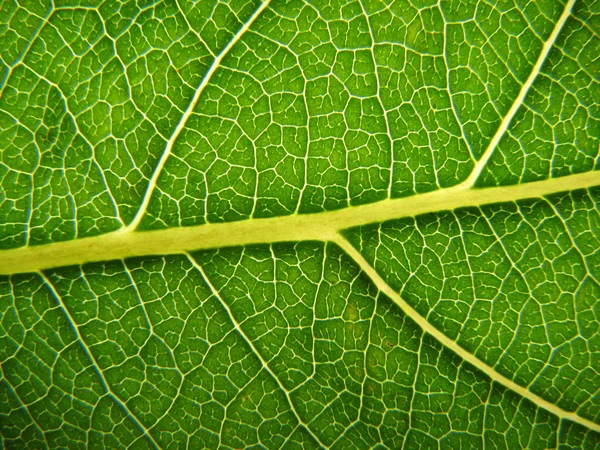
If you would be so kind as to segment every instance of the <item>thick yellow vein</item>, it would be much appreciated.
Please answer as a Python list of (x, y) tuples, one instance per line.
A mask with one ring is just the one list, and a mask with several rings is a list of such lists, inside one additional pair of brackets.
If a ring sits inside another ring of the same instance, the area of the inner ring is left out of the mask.
[(327, 240), (330, 235), (346, 228), (433, 212), (503, 202), (511, 202), (528, 198), (538, 198), (549, 194), (600, 185), (600, 172), (596, 171), (518, 185), (477, 189), (469, 189), (459, 186), (404, 198), (384, 200), (380, 202), (320, 213), (288, 216), (264, 219), (252, 219), (235, 222), (218, 223), (143, 232), (132, 230), (125, 232), (119, 231), (98, 236), (37, 246), (30, 246), (0, 251), (0, 274), (32, 272), (57, 267), (142, 256), (176, 254), (195, 250), (262, 243), (310, 240)]
[(378, 289), (394, 301), (406, 315), (416, 322), (420, 327), (447, 348), (451, 350), (463, 359), (486, 374), (492, 380), (519, 394), (533, 403), (559, 417), (582, 425), (600, 433), (600, 425), (581, 417), (575, 413), (566, 411), (542, 398), (497, 372), (495, 369), (464, 349), (454, 341), (432, 325), (411, 306), (394, 290), (386, 282), (366, 260), (359, 251), (339, 234), (331, 239), (331, 240), (345, 251), (371, 279)]

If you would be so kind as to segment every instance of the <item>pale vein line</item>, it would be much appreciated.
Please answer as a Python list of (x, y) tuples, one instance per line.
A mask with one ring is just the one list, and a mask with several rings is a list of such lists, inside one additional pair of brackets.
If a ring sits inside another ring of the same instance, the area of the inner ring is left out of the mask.
[[(554, 203), (547, 201), (546, 202), (554, 212), (559, 219), (564, 231), (569, 238), (572, 247), (581, 258), (585, 266), (587, 273), (587, 275), (597, 283), (600, 284), (600, 278), (595, 273), (594, 267), (590, 267), (589, 258), (593, 257), (593, 253), (588, 255), (580, 246), (577, 242), (577, 233), (570, 224), (569, 217), (565, 217), (562, 211)], [(529, 224), (533, 227), (530, 223), (530, 220), (525, 219)], [(588, 224), (590, 220), (588, 216)]]
[(271, 218), (207, 224), (150, 231), (124, 233), (120, 230), (96, 236), (35, 246), (27, 246), (0, 251), (0, 275), (31, 272), (57, 267), (142, 256), (180, 254), (187, 251), (253, 244), (310, 240), (327, 240), (331, 234), (348, 228), (423, 214), (466, 207), (477, 207), (487, 204), (510, 202), (530, 198), (537, 198), (554, 193), (588, 188), (600, 185), (600, 170), (524, 184), (478, 189), (465, 189), (459, 186), (397, 199), (387, 199), (379, 202), (312, 214), (299, 214)]
[[(46, 450), (51, 448), (48, 442), (47, 432), (43, 429), (37, 419), (33, 415), (29, 407), (22, 399), (17, 392), (13, 384), (6, 376), (4, 367), (0, 363), (0, 383), (4, 381), (17, 402), (21, 405), (22, 410), (24, 410), (26, 414), (29, 418), (44, 440)], [(0, 436), (0, 444), (4, 444), (2, 440), (5, 436)], [(50, 430), (51, 433), (54, 430)]]
[(394, 301), (406, 315), (413, 320), (426, 332), (447, 348), (451, 350), (463, 359), (487, 375), (491, 380), (500, 384), (529, 400), (537, 406), (550, 412), (561, 419), (565, 419), (582, 425), (596, 432), (600, 432), (600, 425), (581, 417), (575, 413), (566, 411), (542, 398), (497, 372), (495, 369), (465, 350), (458, 344), (432, 325), (410, 305), (393, 289), (386, 282), (356, 248), (340, 235), (338, 233), (331, 241), (340, 246), (359, 266), (364, 273), (368, 275), (378, 289)]
[[(274, 242), (280, 240), (315, 239), (330, 238), (349, 254), (382, 292), (389, 296), (402, 310), (427, 332), (448, 348), (485, 373), (493, 380), (505, 386), (531, 401), (538, 406), (551, 412), (560, 418), (579, 423), (595, 431), (600, 431), (600, 426), (573, 413), (569, 413), (539, 397), (498, 373), (492, 368), (465, 350), (430, 324), (409, 305), (386, 283), (357, 250), (338, 234), (332, 236), (332, 231), (356, 225), (412, 215), (440, 209), (440, 201), (445, 201), (446, 207), (441, 209), (471, 205), (475, 206), (503, 200), (503, 193), (510, 193), (515, 196), (504, 200), (508, 201), (535, 196), (536, 188), (545, 185), (570, 189), (578, 187), (588, 187), (599, 183), (600, 179), (597, 173), (590, 173), (566, 178), (584, 181), (580, 185), (568, 186), (563, 179), (556, 179), (505, 188), (493, 188), (477, 191), (468, 191), (474, 184), (499, 143), (538, 75), (551, 49), (571, 12), (575, 0), (569, 0), (560, 18), (544, 46), (532, 71), (484, 153), (468, 179), (459, 186), (460, 189), (447, 189), (428, 194), (420, 195), (405, 199), (386, 201), (345, 210), (307, 216), (289, 216), (283, 219), (291, 225), (302, 225), (302, 218), (308, 218), (309, 225), (311, 216), (325, 219), (311, 222), (321, 222), (316, 233), (300, 233), (296, 236), (292, 233), (277, 235), (267, 234), (269, 238), (257, 241), (250, 239), (246, 242), (238, 236), (233, 242), (228, 242), (227, 226), (219, 226), (218, 234), (221, 239), (218, 246), (233, 245), (242, 245), (255, 242)], [(225, 56), (269, 4), (269, 0), (265, 0), (214, 61), (203, 79), (186, 111), (168, 142), (150, 181), (142, 203), (134, 219), (124, 231), (133, 231), (138, 225), (146, 211), (158, 179), (178, 137), (192, 113), (205, 87)], [(107, 392), (127, 412), (129, 416), (151, 441), (154, 446), (158, 448), (157, 444), (145, 428), (129, 410), (113, 393), (81, 335), (74, 321), (59, 295), (44, 274), (39, 273), (71, 322), (74, 330), (88, 357), (93, 364)], [(207, 283), (226, 309), (236, 329), (244, 338), (261, 361), (263, 365), (284, 392), (292, 409), (296, 412), (292, 402), (288, 394), (255, 347), (235, 321), (227, 305), (221, 298), (202, 269), (188, 253), (189, 260), (202, 274)], [(98, 254), (94, 245), (89, 246), (89, 240), (83, 239), (74, 242), (88, 241), (76, 246), (97, 254), (87, 254), (88, 258), (82, 262), (95, 261), (116, 258), (111, 252)], [(269, 223), (274, 230), (278, 230), (276, 221), (269, 219), (251, 220), (232, 224), (243, 224), (247, 226), (236, 227), (243, 230), (256, 227), (256, 222)], [(13, 273), (22, 266), (11, 264), (10, 252), (16, 253), (20, 250), (30, 250), (27, 248), (0, 252), (9, 256), (9, 263), (0, 265), (0, 273), (6, 269), (10, 269), (5, 273)], [(117, 242), (114, 249), (123, 253), (117, 260), (129, 256), (154, 253), (128, 253), (127, 242)], [(207, 246), (198, 246), (201, 242), (187, 241), (187, 248), (208, 248), (216, 246), (214, 242)], [(35, 260), (35, 266), (24, 271), (34, 270), (40, 266), (34, 252), (19, 252)], [(345, 221), (341, 227), (339, 222), (351, 215), (359, 218), (353, 222)], [(419, 206), (418, 203), (426, 200), (435, 200), (432, 206)], [(142, 244), (148, 244), (149, 233), (140, 233), (137, 235), (143, 237)], [(316, 441), (321, 442), (304, 423), (296, 413), (299, 420)], [(110, 235), (123, 234), (121, 231), (100, 236), (102, 240), (110, 240)], [(377, 210), (380, 215), (379, 219), (368, 214), (372, 210)], [(166, 235), (170, 231), (178, 231), (179, 229), (154, 232), (154, 237), (159, 233)], [(175, 248), (166, 247), (162, 250), (170, 252), (180, 252)], [(543, 195), (553, 192), (542, 188), (539, 195)], [(480, 195), (486, 191), (495, 192), (491, 196)], [(451, 195), (459, 197), (458, 201), (451, 201)], [(265, 227), (259, 227), (259, 233), (265, 233)], [(47, 247), (55, 248), (61, 244), (51, 244)], [(398, 209), (402, 204), (406, 207), (404, 211)], [(70, 263), (65, 258), (61, 258), (62, 263)], [(393, 210), (386, 213), (381, 207)], [(190, 233), (181, 233), (186, 238)], [(462, 190), (465, 194), (457, 196)], [(474, 197), (481, 197), (476, 202)], [(133, 250), (141, 250), (134, 246)], [(130, 241), (140, 241), (138, 238)]]
[(364, 0), (360, 0), (359, 3), (369, 31), (371, 42), (371, 51), (373, 60), (376, 84), (376, 97), (379, 104), (380, 104), (385, 121), (387, 137), (388, 137), (390, 145), (390, 168), (388, 188), (387, 187), (388, 197), (392, 198), (392, 192), (394, 172), (394, 154), (393, 156), (394, 139), (392, 134), (387, 110), (384, 104), (381, 94), (381, 78), (379, 73), (376, 55), (376, 41), (369, 17), (364, 5)]
[(472, 162), (477, 160), (472, 148), (471, 144), (467, 138), (464, 126), (458, 112), (451, 87), (450, 75), (451, 67), (450, 60), (448, 56), (448, 44), (447, 39), (448, 31), (448, 22), (444, 14), (443, 16), (444, 24), (444, 30), (442, 34), (443, 38), (443, 59), (447, 69), (445, 74), (446, 82), (446, 88), (448, 92), (450, 107), (454, 116), (460, 131), (461, 136), (469, 152)]
[(277, 384), (280, 390), (284, 393), (291, 408), (299, 423), (302, 424), (314, 440), (323, 447), (327, 448), (308, 426), (297, 411), (289, 395), (289, 393), (269, 366), (250, 338), (246, 334), (239, 325), (228, 305), (221, 296), (219, 292), (212, 283), (200, 264), (187, 252), (185, 254), (194, 267), (199, 271), (212, 292), (222, 305), (226, 312), (235, 329), (248, 345), (260, 361), (262, 366), (269, 374)]
[(120, 400), (112, 390), (108, 382), (105, 377), (103, 372), (83, 338), (75, 321), (65, 304), (62, 297), (57, 291), (52, 283), (43, 272), (37, 272), (44, 284), (55, 299), (69, 323), (72, 329), (75, 334), (76, 338), (91, 364), (108, 396), (123, 410), (130, 419), (148, 440), (155, 449), (161, 448), (147, 429), (132, 412), (125, 403)]
[[(419, 393), (417, 384), (419, 379), (419, 375), (422, 367), (422, 356), (423, 348), (424, 336), (425, 335), (421, 334), (418, 345), (418, 348), (416, 352), (417, 362), (416, 367), (412, 381), (411, 390), (411, 395), (409, 403), (408, 412), (408, 432), (414, 429), (418, 431), (418, 424), (416, 427), (414, 423), (415, 419), (414, 414), (413, 415), (414, 410), (413, 406), (415, 402), (415, 398)], [(403, 438), (401, 450), (405, 450), (408, 440), (405, 435)]]
[[(375, 319), (377, 309), (377, 305), (379, 301), (379, 297), (377, 294), (374, 299), (373, 312), (369, 319), (369, 324), (367, 334), (367, 343), (363, 352), (363, 364), (364, 376), (361, 383), (360, 404), (356, 418), (349, 425), (345, 427), (345, 431), (341, 433), (331, 445), (331, 447), (336, 447), (341, 440), (345, 438), (350, 438), (349, 433), (353, 428), (357, 424), (362, 420), (364, 407), (365, 391), (365, 386), (371, 377), (369, 376), (367, 366), (367, 359), (369, 348), (371, 345), (371, 340), (372, 326)], [(382, 442), (381, 434), (377, 428), (379, 439), (379, 444), (383, 443)], [(324, 251), (325, 256), (328, 251)], [(346, 389), (345, 392), (349, 392)]]
[(2, 84), (0, 91), (0, 97), (1, 99), (5, 89), (8, 85), (11, 76), (15, 69), (22, 64), (25, 59), (29, 53), (33, 45), (37, 39), (40, 35), (42, 30), (49, 21), (51, 17), (55, 10), (54, 6), (51, 5), (46, 15), (42, 18), (40, 18), (41, 22), (34, 32), (32, 37), (17, 59), (10, 65), (5, 77), (4, 80), (0, 80), (0, 84)]
[[(14, 385), (6, 375), (5, 368), (1, 363), (0, 365), (0, 382), (5, 381), (15, 398), (22, 406), (24, 410), (40, 433), (43, 438), (47, 449), (50, 449), (46, 432), (30, 410), (29, 405), (25, 403), (25, 402), (18, 393)], [(10, 291), (9, 295), (12, 301), (11, 302), (17, 310), (16, 304), (15, 283), (11, 281), (10, 286)], [(18, 342), (13, 337), (13, 341), (17, 346), (22, 347), (24, 342)], [(17, 354), (13, 354), (13, 359)], [(4, 443), (0, 439), (0, 444)]]
[(524, 101), (526, 96), (535, 80), (539, 74), (544, 63), (547, 57), (571, 12), (575, 0), (569, 0), (563, 12), (548, 39), (544, 44), (541, 52), (529, 76), (523, 85), (517, 97), (506, 115), (503, 119), (500, 125), (481, 158), (475, 166), (469, 177), (460, 185), (466, 188), (472, 187), (475, 183), (483, 170), (486, 166), (494, 151), (505, 134), (512, 120)]
[[(96, 148), (88, 138), (81, 130), (77, 121), (77, 115), (72, 112), (69, 106), (68, 97), (59, 85), (38, 72), (24, 63), (22, 64), (35, 75), (57, 91), (64, 102), (64, 115), (71, 117), (75, 130), (75, 135), (71, 140), (71, 145), (78, 134), (90, 150), (90, 157), (91, 165), (95, 167), (99, 176), (102, 181), (103, 188), (110, 199), (113, 209), (114, 217), (124, 226), (125, 224), (120, 214), (118, 203), (114, 196), (106, 177), (106, 173), (102, 168), (98, 160), (96, 153)], [(63, 167), (57, 168), (62, 171), (69, 185), (69, 194), (74, 204), (74, 210), (77, 211), (80, 205), (73, 193), (74, 189), (71, 188), (70, 177), (66, 176), (67, 171), (74, 168), (66, 166), (65, 161), (67, 159), (66, 154), (62, 161)], [(75, 235), (79, 235), (79, 222), (75, 221)], [(28, 225), (28, 229), (31, 230), (31, 216)], [(28, 234), (28, 243), (31, 238), (31, 233)], [(38, 164), (38, 169), (45, 166)], [(91, 203), (97, 196), (88, 201)], [(50, 94), (50, 88), (47, 95), (47, 98)], [(63, 41), (67, 47), (69, 45)]]
[(135, 230), (141, 221), (146, 212), (147, 208), (157, 184), (158, 179), (172, 151), (174, 145), (178, 137), (185, 127), (187, 121), (192, 114), (201, 95), (215, 72), (220, 66), (223, 59), (231, 49), (241, 38), (269, 4), (270, 0), (265, 0), (244, 25), (240, 29), (216, 58), (203, 78), (192, 99), (173, 133), (167, 143), (164, 151), (149, 182), (142, 202), (132, 222), (120, 232)]

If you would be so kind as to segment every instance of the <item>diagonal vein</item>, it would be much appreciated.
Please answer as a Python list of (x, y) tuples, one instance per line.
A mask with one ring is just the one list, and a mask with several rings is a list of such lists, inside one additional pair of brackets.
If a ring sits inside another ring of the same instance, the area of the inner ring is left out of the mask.
[(149, 442), (152, 447), (156, 449), (161, 448), (145, 426), (133, 413), (124, 402), (120, 400), (112, 390), (104, 374), (80, 332), (79, 328), (63, 300), (61, 295), (57, 291), (52, 283), (43, 272), (37, 272), (46, 287), (54, 298), (75, 334), (76, 338), (98, 377), (102, 386), (108, 395), (123, 411), (126, 415), (135, 425)]
[(277, 384), (280, 390), (284, 393), (291, 408), (298, 421), (307, 431), (316, 442), (321, 446), (327, 448), (308, 426), (297, 411), (291, 399), (288, 391), (282, 384), (276, 375), (271, 369), (252, 341), (242, 329), (237, 321), (234, 317), (228, 305), (221, 296), (217, 289), (213, 285), (200, 264), (188, 253), (185, 254), (191, 263), (200, 273), (215, 297), (217, 298), (225, 310), (235, 329), (249, 346), (251, 350), (257, 357), (260, 361), (262, 366), (269, 374)]
[(131, 231), (136, 229), (144, 216), (154, 191), (156, 188), (158, 179), (172, 151), (174, 145), (178, 137), (185, 127), (187, 121), (192, 114), (197, 104), (202, 93), (210, 81), (215, 72), (220, 66), (223, 59), (246, 32), (266, 8), (271, 0), (265, 0), (249, 19), (234, 36), (215, 59), (202, 80), (181, 119), (167, 143), (158, 163), (149, 182), (140, 206), (133, 220), (127, 227), (122, 229), (122, 232)]
[(515, 392), (533, 403), (537, 406), (546, 410), (559, 417), (582, 425), (596, 432), (600, 432), (600, 425), (571, 412), (565, 410), (535, 394), (499, 373), (495, 369), (464, 349), (456, 342), (436, 328), (422, 316), (411, 306), (392, 288), (387, 283), (377, 272), (369, 262), (363, 257), (361, 253), (338, 233), (330, 239), (345, 251), (369, 277), (381, 292), (388, 296), (405, 314), (413, 320), (426, 332), (447, 348), (451, 350), (463, 359), (487, 375), (492, 380)]
[(19, 56), (13, 63), (9, 65), (9, 69), (5, 73), (4, 77), (0, 81), (0, 98), (1, 98), (12, 74), (17, 67), (23, 64), (24, 61), (40, 34), (42, 30), (48, 23), (56, 8), (52, 5), (48, 10), (45, 16), (41, 19), (40, 23), (34, 32)]
[[(48, 434), (42, 427), (38, 419), (34, 415), (31, 410), (29, 405), (26, 404), (18, 393), (13, 384), (6, 376), (2, 365), (0, 365), (0, 385), (3, 381), (7, 387), (15, 400), (22, 406), (19, 409), (23, 411), (30, 420), (33, 425), (38, 431), (43, 438), (46, 450), (52, 448), (48, 441)], [(1, 441), (6, 438), (1, 435), (0, 439), (0, 443), (5, 443)]]
[(575, 0), (569, 0), (566, 5), (564, 10), (549, 37), (544, 44), (536, 62), (531, 72), (522, 87), (517, 97), (510, 108), (483, 154), (475, 166), (470, 175), (460, 186), (468, 189), (474, 185), (506, 132), (512, 120), (522, 105), (531, 87), (538, 76), (542, 67), (555, 43), (555, 42), (572, 10)]
[[(566, 419), (600, 432), (600, 425), (560, 408), (533, 393), (500, 374), (496, 370), (465, 350), (433, 326), (395, 292), (356, 249), (337, 232), (341, 229), (357, 225), (350, 220), (351, 215), (364, 223), (380, 221), (433, 210), (440, 210), (440, 206), (454, 201), (452, 195), (460, 202), (441, 209), (484, 203), (483, 198), (499, 201), (494, 195), (509, 190), (515, 198), (526, 198), (523, 184), (513, 188), (492, 188), (475, 191), (471, 190), (508, 129), (514, 117), (522, 105), (570, 14), (576, 0), (569, 0), (516, 99), (503, 119), (498, 129), (468, 178), (455, 189), (448, 189), (404, 199), (386, 201), (340, 211), (303, 216), (296, 215), (272, 220), (267, 227), (256, 227), (258, 223), (267, 223), (267, 219), (215, 225), (214, 237), (208, 239), (212, 246), (241, 245), (254, 242), (251, 237), (261, 235), (261, 242), (274, 242), (278, 240), (330, 239), (347, 253), (373, 281), (377, 287), (389, 297), (426, 332), (495, 381), (562, 419)], [(268, 5), (270, 0), (265, 0), (215, 59), (201, 82), (175, 130), (168, 141), (150, 180), (139, 209), (131, 223), (121, 231), (100, 236), (100, 240), (110, 242), (110, 236), (127, 232), (131, 239), (120, 243), (116, 240), (116, 253), (105, 253), (93, 247), (86, 247), (83, 239), (77, 240), (84, 243), (78, 247), (86, 250), (93, 259), (78, 260), (73, 263), (137, 256), (143, 245), (153, 249), (157, 246), (149, 245), (149, 233), (129, 233), (136, 229), (144, 216), (163, 169), (179, 136), (193, 112), (203, 91), (229, 51), (238, 42)], [(40, 272), (42, 278), (70, 322), (77, 337), (109, 396), (123, 409), (156, 448), (158, 444), (125, 404), (114, 395), (104, 376), (63, 301), (48, 278)], [(248, 344), (285, 395), (298, 420), (318, 443), (323, 445), (303, 421), (295, 408), (287, 391), (234, 318), (228, 306), (211, 283), (201, 266), (186, 252), (190, 261), (201, 274), (212, 291), (224, 307), (236, 329)], [(207, 244), (200, 242), (204, 236), (202, 232), (185, 234), (185, 229), (157, 231), (154, 236), (176, 237), (176, 232), (183, 236), (178, 239), (179, 247), (175, 248), (169, 243), (161, 253), (176, 253), (186, 249), (207, 248)], [(36, 264), (27, 269), (52, 267), (41, 264), (34, 252), (22, 254)], [(598, 173), (584, 174), (587, 186), (600, 183)], [(11, 273), (16, 269), (9, 256), (7, 264), (0, 264), (0, 274), (9, 269)], [(238, 226), (241, 231), (240, 243), (231, 238), (231, 229)], [(369, 214), (377, 206), (380, 216)], [(552, 185), (567, 187), (568, 183), (563, 182)], [(69, 258), (60, 257), (63, 266)], [(486, 198), (485, 191), (495, 192)], [(63, 244), (50, 244), (54, 249)], [(203, 225), (210, 235), (210, 226)], [(431, 196), (432, 204), (426, 202)], [(135, 240), (139, 245), (130, 245)], [(80, 253), (74, 251), (75, 256), (79, 257)], [(133, 254), (125, 253), (133, 249)], [(313, 221), (317, 226), (312, 228)]]

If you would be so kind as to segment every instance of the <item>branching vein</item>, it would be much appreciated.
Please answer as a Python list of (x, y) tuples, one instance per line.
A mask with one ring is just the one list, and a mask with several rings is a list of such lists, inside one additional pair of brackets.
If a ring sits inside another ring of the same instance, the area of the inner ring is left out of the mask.
[(581, 417), (575, 413), (566, 411), (542, 398), (497, 372), (495, 369), (464, 349), (458, 344), (432, 325), (411, 306), (393, 289), (387, 283), (367, 261), (358, 250), (339, 234), (332, 240), (340, 247), (358, 264), (362, 271), (368, 275), (378, 289), (394, 301), (406, 315), (416, 322), (424, 331), (432, 336), (443, 345), (484, 373), (494, 381), (510, 389), (540, 407), (552, 413), (562, 419), (566, 419), (596, 431), (600, 433), (600, 425)]
[(71, 326), (77, 339), (99, 379), (108, 396), (115, 402), (142, 433), (154, 449), (159, 449), (160, 447), (143, 423), (137, 418), (124, 402), (121, 401), (112, 390), (104, 374), (80, 332), (75, 320), (64, 303), (63, 299), (57, 291), (52, 283), (43, 272), (39, 272), (39, 275), (42, 279), (44, 284), (51, 293), (57, 303)]
[(544, 44), (541, 52), (530, 74), (521, 89), (513, 104), (504, 118), (489, 144), (468, 178), (461, 184), (467, 188), (472, 187), (476, 182), (507, 130), (517, 112), (522, 105), (530, 89), (540, 72), (542, 67), (548, 56), (560, 32), (571, 13), (575, 0), (569, 0), (563, 12), (548, 39)]
[(142, 232), (131, 230), (127, 232), (118, 231), (97, 236), (36, 246), (29, 246), (0, 251), (0, 274), (26, 273), (57, 267), (151, 255), (181, 254), (186, 251), (263, 243), (309, 240), (326, 240), (339, 231), (352, 227), (433, 212), (503, 202), (512, 202), (529, 198), (537, 198), (554, 193), (592, 187), (600, 184), (600, 172), (596, 171), (516, 185), (478, 189), (466, 189), (460, 186), (398, 199), (389, 199), (374, 203), (319, 213), (219, 223)]
[(269, 4), (270, 0), (266, 0), (259, 7), (245, 24), (244, 24), (227, 45), (215, 59), (202, 80), (186, 110), (182, 116), (176, 128), (167, 143), (164, 151), (157, 165), (149, 182), (140, 206), (132, 222), (123, 230), (128, 231), (135, 230), (138, 226), (145, 214), (150, 201), (157, 185), (157, 182), (168, 159), (171, 154), (173, 147), (177, 139), (185, 127), (187, 121), (192, 114), (201, 95), (215, 72), (220, 66), (223, 59), (247, 31)]
[(213, 285), (200, 264), (187, 252), (186, 255), (191, 263), (200, 273), (210, 289), (222, 305), (226, 312), (235, 329), (248, 345), (252, 351), (260, 361), (263, 367), (277, 384), (282, 393), (285, 395), (290, 406), (299, 423), (303, 426), (315, 441), (319, 443), (322, 447), (327, 447), (313, 432), (303, 420), (301, 416), (297, 411), (290, 397), (289, 393), (281, 383), (279, 379), (271, 369), (266, 361), (256, 347), (253, 342), (242, 329), (230, 309), (226, 301), (221, 296), (218, 290)]

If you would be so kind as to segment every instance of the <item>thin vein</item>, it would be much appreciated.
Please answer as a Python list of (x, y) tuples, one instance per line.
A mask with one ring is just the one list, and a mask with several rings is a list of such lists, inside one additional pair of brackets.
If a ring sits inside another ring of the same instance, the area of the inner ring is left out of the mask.
[[(48, 437), (46, 432), (42, 428), (40, 424), (36, 419), (30, 410), (29, 406), (21, 399), (12, 383), (9, 380), (4, 372), (4, 368), (0, 363), (0, 372), (1, 376), (0, 381), (4, 381), (16, 400), (22, 405), (22, 411), (31, 419), (32, 423), (39, 432), (43, 438), (46, 447), (44, 448), (50, 449), (51, 447), (48, 442)], [(0, 443), (2, 443), (1, 439)]]
[(53, 6), (51, 6), (45, 16), (41, 20), (39, 25), (34, 32), (31, 38), (22, 52), (16, 60), (10, 65), (8, 70), (4, 78), (0, 83), (0, 98), (1, 98), (12, 74), (17, 67), (21, 65), (30, 51), (34, 43), (40, 35), (42, 30), (49, 21), (51, 17), (55, 10)]
[(381, 107), (383, 115), (385, 121), (387, 138), (389, 139), (390, 163), (390, 169), (388, 187), (387, 189), (388, 193), (388, 197), (392, 198), (392, 192), (394, 173), (394, 162), (393, 151), (394, 141), (390, 125), (388, 114), (381, 95), (381, 88), (382, 84), (378, 66), (375, 47), (376, 45), (375, 35), (370, 21), (370, 17), (365, 8), (363, 0), (360, 0), (359, 3), (367, 25), (371, 41), (371, 46), (370, 50), (372, 54), (376, 84), (376, 98)]
[(506, 132), (512, 120), (522, 105), (530, 89), (540, 72), (542, 67), (565, 23), (571, 13), (575, 0), (569, 0), (566, 5), (564, 10), (548, 39), (544, 44), (541, 52), (530, 74), (521, 89), (518, 95), (496, 132), (482, 156), (467, 179), (459, 185), (467, 189), (474, 185)]
[[(64, 114), (72, 119), (72, 123), (75, 129), (75, 135), (71, 137), (71, 145), (77, 136), (81, 137), (90, 150), (90, 155), (89, 159), (91, 163), (96, 169), (103, 186), (104, 190), (109, 198), (113, 210), (114, 218), (118, 220), (122, 226), (126, 226), (120, 215), (118, 203), (114, 196), (106, 177), (105, 171), (102, 168), (96, 156), (95, 147), (85, 134), (81, 130), (77, 121), (77, 117), (70, 109), (67, 96), (59, 85), (46, 77), (46, 76), (37, 72), (33, 67), (29, 67), (27, 64), (23, 63), (24, 66), (39, 78), (57, 91), (64, 103)], [(73, 204), (73, 210), (78, 211), (78, 205), (73, 192), (74, 190), (71, 185), (70, 178), (65, 175), (68, 169), (65, 162), (67, 158), (63, 157), (63, 167), (59, 168), (63, 173), (71, 189), (69, 189), (69, 196)], [(79, 222), (75, 220), (75, 236), (79, 236), (78, 231)], [(33, 214), (29, 212), (28, 230), (31, 230), (31, 221)], [(31, 238), (31, 233), (28, 233), (28, 244)], [(49, 97), (51, 91), (49, 89), (47, 96)], [(65, 45), (68, 44), (64, 41)]]
[(331, 234), (348, 228), (434, 212), (542, 197), (554, 193), (600, 186), (600, 170), (585, 173), (524, 184), (478, 189), (464, 189), (459, 186), (397, 199), (387, 199), (379, 202), (312, 214), (299, 214), (270, 218), (218, 223), (141, 232), (124, 233), (120, 230), (102, 235), (35, 246), (26, 246), (13, 249), (0, 250), (0, 275), (33, 272), (57, 267), (143, 256), (179, 254), (187, 251), (253, 244), (310, 240), (327, 240)]
[(135, 230), (138, 226), (145, 214), (152, 196), (156, 188), (158, 179), (171, 153), (177, 139), (183, 130), (189, 118), (192, 114), (200, 97), (213, 75), (220, 66), (223, 59), (241, 38), (269, 4), (270, 0), (266, 0), (260, 6), (215, 59), (202, 80), (193, 97), (171, 137), (166, 144), (165, 149), (159, 161), (149, 182), (141, 204), (133, 220), (122, 232)]
[(559, 223), (560, 223), (570, 242), (572, 247), (581, 258), (586, 269), (587, 275), (597, 283), (600, 284), (600, 278), (595, 273), (594, 267), (590, 265), (589, 259), (591, 255), (585, 253), (585, 251), (581, 249), (577, 242), (576, 233), (572, 228), (568, 219), (554, 203), (546, 200), (546, 204), (553, 210), (556, 215), (556, 217), (560, 219)]
[(231, 322), (236, 330), (248, 345), (260, 361), (262, 366), (269, 374), (277, 384), (279, 388), (284, 394), (291, 408), (299, 423), (302, 424), (311, 436), (317, 442), (323, 447), (327, 447), (312, 431), (303, 420), (297, 411), (289, 395), (289, 393), (281, 383), (276, 375), (269, 366), (250, 338), (246, 334), (239, 325), (237, 321), (234, 317), (228, 305), (221, 296), (219, 292), (214, 286), (200, 264), (188, 253), (185, 254), (192, 264), (200, 273), (215, 297), (217, 298), (225, 310)]
[(43, 272), (37, 272), (43, 282), (61, 309), (65, 317), (68, 321), (76, 337), (93, 368), (99, 378), (104, 389), (108, 395), (126, 414), (143, 434), (155, 449), (160, 449), (160, 447), (148, 430), (131, 411), (124, 402), (123, 402), (115, 395), (105, 377), (103, 372), (100, 367), (82, 336), (76, 323), (70, 312), (67, 308), (62, 298), (52, 283)]
[[(460, 131), (461, 137), (469, 151), (472, 161), (477, 161), (471, 145), (467, 138), (463, 124), (459, 114), (451, 87), (450, 74), (451, 67), (448, 55), (448, 41), (447, 37), (448, 33), (448, 22), (444, 14), (444, 30), (442, 34), (443, 38), (443, 58), (447, 69), (445, 74), (446, 84), (446, 88), (448, 92), (449, 101), (452, 113), (456, 121)], [(440, 10), (444, 10), (440, 6)]]

